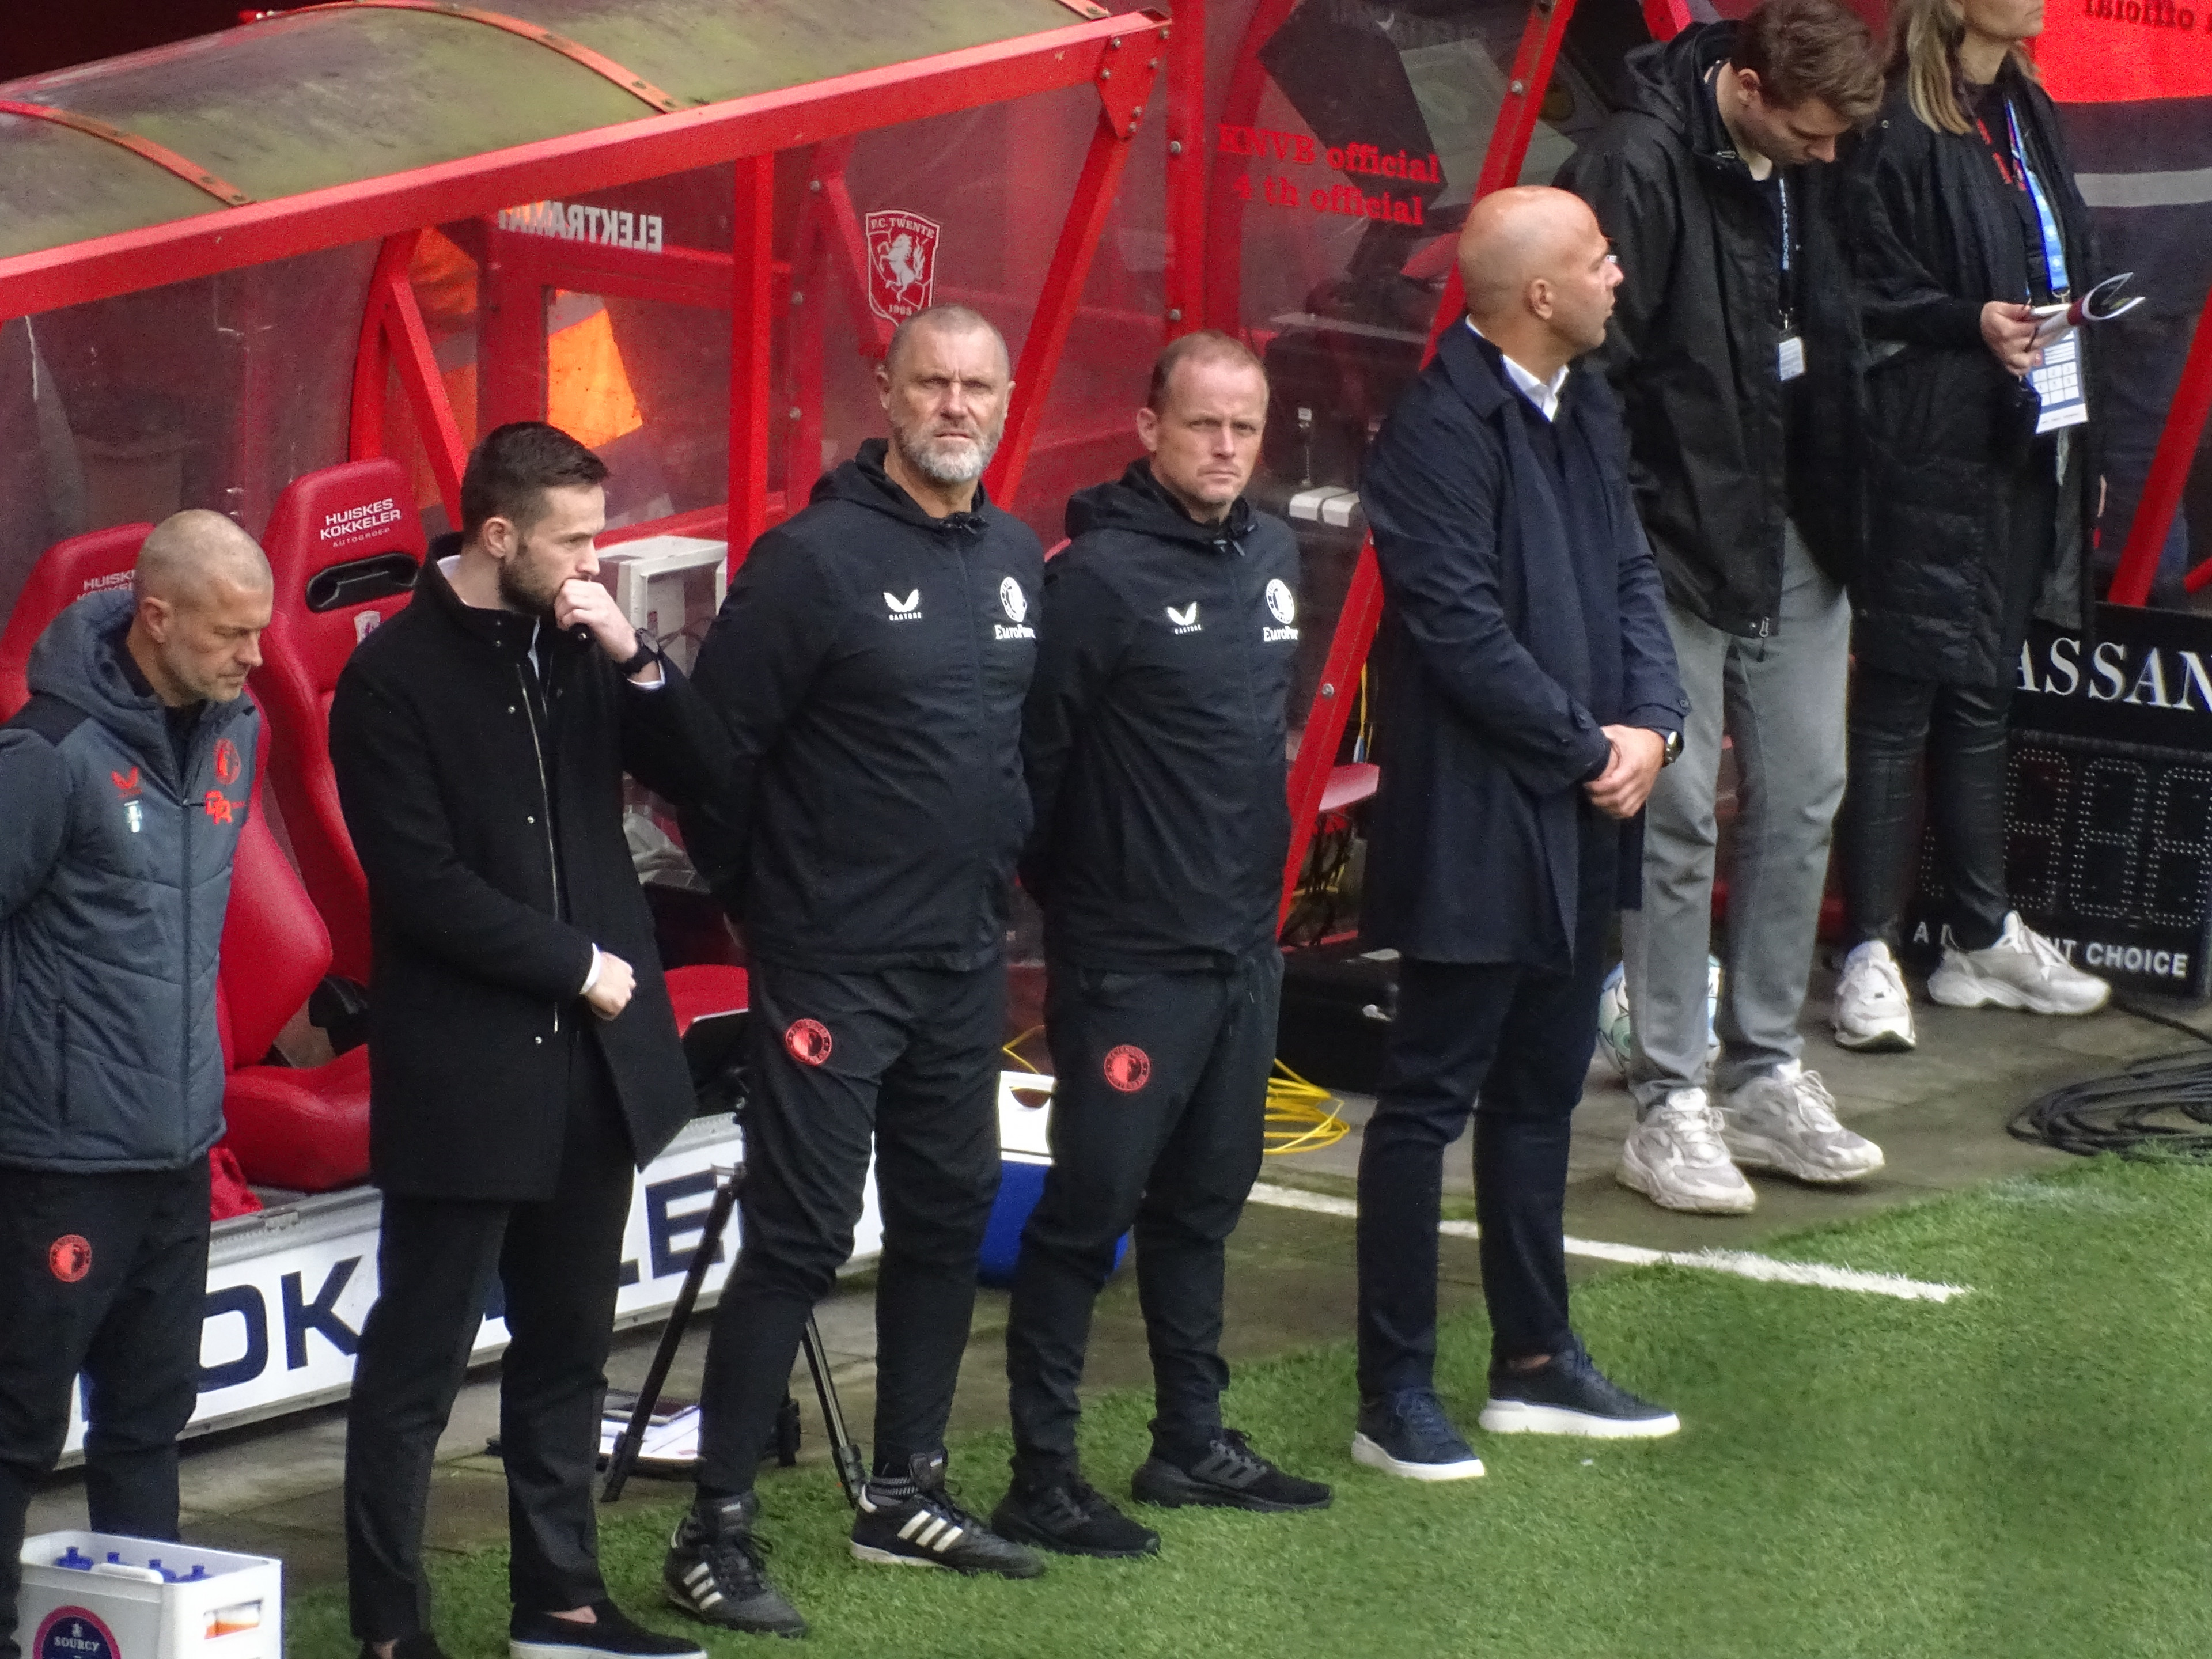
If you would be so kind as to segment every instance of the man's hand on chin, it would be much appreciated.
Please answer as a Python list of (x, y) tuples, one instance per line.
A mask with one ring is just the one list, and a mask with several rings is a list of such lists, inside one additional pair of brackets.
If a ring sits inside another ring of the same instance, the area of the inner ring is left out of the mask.
[(1662, 734), (1648, 728), (1608, 725), (1601, 729), (1613, 746), (1613, 756), (1603, 773), (1584, 787), (1596, 808), (1616, 819), (1629, 819), (1643, 808), (1663, 763), (1666, 743)]
[[(564, 630), (583, 625), (610, 659), (619, 665), (635, 657), (639, 647), (638, 630), (623, 614), (605, 586), (594, 580), (577, 577), (563, 583), (554, 600), (555, 625)], [(657, 661), (641, 671), (636, 683), (643, 686), (656, 684), (662, 678)]]

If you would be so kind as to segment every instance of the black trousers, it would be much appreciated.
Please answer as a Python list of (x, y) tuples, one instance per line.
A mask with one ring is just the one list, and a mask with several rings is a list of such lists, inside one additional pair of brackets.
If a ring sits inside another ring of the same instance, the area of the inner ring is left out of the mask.
[(1364, 1397), (1431, 1384), (1436, 1349), (1437, 1289), (1443, 1155), (1474, 1114), (1475, 1181), (1482, 1280), (1498, 1361), (1559, 1352), (1571, 1340), (1562, 1224), (1571, 1120), (1591, 1060), (1616, 887), (1613, 827), (1586, 820), (1577, 934), (1566, 972), (1545, 972), (1511, 965), (1401, 961), (1397, 1010), (1388, 1040), (1375, 1110), (1364, 1131), (1358, 1174), (1358, 1382)]
[(86, 1382), (85, 1486), (91, 1527), (99, 1531), (167, 1541), (179, 1536), (178, 1438), (197, 1404), (210, 1233), (210, 1170), (204, 1158), (172, 1171), (78, 1175), (0, 1167), (0, 1657), (14, 1659), (21, 1554), (31, 1492), (58, 1461), (66, 1439), (71, 1389), (81, 1371)]
[(1273, 1065), (1282, 976), (1281, 954), (1272, 940), (1222, 971), (1130, 973), (1049, 964), (1046, 1014), (1055, 1078), (1048, 1135), (1054, 1161), (1023, 1235), (1006, 1339), (1016, 1475), (1034, 1485), (1077, 1473), (1078, 1395), (1095, 1299), (1112, 1270), (1116, 1241), (1134, 1224), (1137, 1278), (1155, 1380), (1154, 1443), (1164, 1455), (1198, 1456), (1220, 1423), (1219, 1401), (1229, 1371), (1220, 1357), (1225, 1244), (1262, 1163), (1267, 1079)]
[(428, 1590), (422, 1560), (424, 1521), (436, 1446), (467, 1370), (468, 1356), (496, 1279), (511, 1339), (501, 1364), (501, 1437), (508, 1487), (511, 1598), (519, 1608), (562, 1611), (602, 1600), (592, 1486), (634, 1163), (627, 1132), (598, 1044), (580, 1031), (572, 1036), (568, 1098), (562, 1103), (562, 1155), (554, 1196), (540, 1203), (386, 1196), (378, 1255), (380, 1295), (363, 1327), (349, 1402), (344, 1500), (352, 1628), (362, 1641), (393, 1640), (431, 1629)]
[(2004, 813), (2010, 684), (1974, 688), (1913, 679), (1862, 665), (1856, 674), (1849, 714), (1848, 785), (1837, 829), (1850, 945), (1876, 939), (1898, 950), (1902, 917), (1917, 872), (1919, 848), (1913, 833), (1923, 753), (1927, 757), (1927, 809), (1934, 830), (1939, 872), (1949, 895), (1946, 921), (1961, 949), (1982, 949), (1997, 940), (2009, 905), (2004, 872)]
[(884, 1237), (877, 1291), (876, 1472), (903, 1474), (912, 1453), (940, 1450), (975, 1304), (976, 1262), (1000, 1180), (997, 1089), (1006, 996), (1004, 961), (971, 970), (826, 971), (757, 961), (751, 969), (751, 1092), (744, 1121), (746, 1176), (740, 1200), (742, 1247), (717, 1307), (705, 1367), (699, 1486), (714, 1493), (748, 1491), (787, 1389), (805, 1321), (851, 1252), (873, 1144)]

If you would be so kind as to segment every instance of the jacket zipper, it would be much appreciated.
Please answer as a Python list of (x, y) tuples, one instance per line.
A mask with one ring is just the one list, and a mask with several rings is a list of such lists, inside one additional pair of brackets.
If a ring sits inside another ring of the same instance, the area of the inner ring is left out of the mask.
[[(179, 775), (179, 794), (185, 798), (180, 842), (182, 868), (180, 872), (181, 929), (185, 968), (181, 988), (181, 1048), (182, 1066), (181, 1088), (185, 1098), (189, 1099), (191, 1083), (191, 1043), (193, 1024), (191, 987), (193, 980), (191, 953), (192, 939), (191, 917), (192, 871), (191, 852), (193, 818), (197, 810), (189, 799), (188, 783), (190, 755), (188, 750), (185, 768)], [(262, 1056), (245, 1057), (245, 1063), (256, 1063)]]
[[(1229, 570), (1233, 615), (1237, 617), (1240, 631), (1250, 619), (1243, 606), (1247, 592), (1239, 579), (1245, 568), (1245, 556), (1240, 543), (1233, 538), (1224, 538), (1223, 542), (1235, 559)], [(1247, 696), (1248, 714), (1252, 730), (1257, 733), (1261, 725), (1253, 671), (1254, 645), (1246, 632), (1237, 650)]]
[[(531, 732), (534, 756), (540, 781), (542, 817), (548, 851), (553, 915), (557, 920), (561, 915), (557, 850), (551, 831), (550, 783), (544, 764), (535, 708), (531, 702), (529, 678), (520, 664), (514, 667), (523, 692), (526, 719)], [(560, 1005), (554, 1004), (552, 1030), (557, 1034), (560, 1030)]]
[[(963, 535), (954, 545), (962, 578), (966, 623), (965, 632), (971, 665), (971, 693), (975, 714), (988, 724), (988, 702), (984, 660), (980, 641), (981, 617), (976, 606), (967, 538)], [(972, 848), (981, 848), (986, 838), (977, 832), (977, 820), (972, 821), (968, 842)], [(979, 851), (973, 862), (980, 866), (982, 860)]]

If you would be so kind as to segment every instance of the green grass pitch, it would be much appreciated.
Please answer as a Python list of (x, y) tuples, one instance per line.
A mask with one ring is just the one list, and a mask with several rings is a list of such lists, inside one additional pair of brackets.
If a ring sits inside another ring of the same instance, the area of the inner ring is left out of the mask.
[[(1348, 1343), (1244, 1370), (1227, 1411), (1270, 1455), (1337, 1486), (1329, 1511), (1296, 1516), (1139, 1510), (1164, 1536), (1161, 1558), (1144, 1563), (1054, 1560), (1042, 1580), (1021, 1584), (859, 1566), (846, 1555), (847, 1511), (826, 1470), (763, 1477), (771, 1573), (815, 1626), (801, 1652), (828, 1659), (1245, 1659), (1253, 1656), (1808, 1659), (2106, 1659), (2212, 1652), (2212, 1171), (2103, 1161), (2042, 1180), (2008, 1182), (1770, 1245), (1774, 1254), (1972, 1286), (1972, 1295), (1941, 1305), (1659, 1267), (1611, 1273), (1577, 1291), (1577, 1322), (1601, 1365), (1681, 1413), (1683, 1433), (1654, 1443), (1476, 1437), (1487, 1479), (1428, 1488), (1357, 1468), (1346, 1454), (1355, 1399)], [(438, 1565), (438, 1633), (457, 1659), (505, 1653), (505, 1553), (493, 1550)], [(655, 1581), (673, 1504), (610, 1522), (602, 1550), (615, 1595), (663, 1628), (692, 1628), (659, 1601)], [(1144, 1450), (1147, 1399), (1118, 1395), (1086, 1413), (1086, 1469), (1118, 1497)], [(1487, 1327), (1470, 1317), (1446, 1328), (1439, 1380), (1463, 1427), (1480, 1410)], [(289, 1649), (295, 1659), (350, 1656), (342, 1595), (323, 1591), (295, 1600)], [(954, 1484), (985, 1515), (1005, 1484), (1002, 1433), (957, 1446)], [(767, 1651), (761, 1638), (709, 1635), (718, 1656)]]

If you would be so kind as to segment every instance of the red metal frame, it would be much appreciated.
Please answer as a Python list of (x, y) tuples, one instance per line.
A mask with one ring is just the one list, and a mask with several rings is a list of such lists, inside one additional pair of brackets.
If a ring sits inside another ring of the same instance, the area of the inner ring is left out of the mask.
[[(545, 406), (544, 305), (553, 288), (729, 310), (732, 340), (727, 505), (714, 514), (732, 544), (732, 568), (787, 503), (804, 501), (819, 459), (826, 285), (841, 287), (862, 341), (882, 351), (891, 330), (867, 305), (866, 240), (843, 175), (852, 141), (845, 136), (817, 143), (790, 262), (774, 258), (775, 150), (737, 157), (732, 254), (673, 247), (654, 253), (504, 231), (484, 212), (477, 362), (480, 423), (543, 417)], [(1055, 368), (1078, 309), (1090, 264), (1171, 32), (1152, 14), (1133, 14), (1085, 36), (1102, 112), (1029, 329), (1018, 378), (1023, 388), (994, 465), (991, 488), (1004, 500), (1018, 490)], [(459, 522), (458, 477), (465, 451), (405, 273), (419, 231), (393, 235), (379, 262), (356, 363), (352, 453), (381, 453), (390, 372), (396, 367), (432, 455), (450, 518)], [(769, 489), (775, 404), (773, 328), (789, 328), (788, 488)], [(969, 72), (970, 94), (944, 107), (971, 107), (1009, 96), (1003, 75)], [(940, 59), (902, 70), (941, 75)], [(569, 177), (556, 186), (573, 195), (580, 186)], [(0, 262), (0, 297), (6, 294), (6, 265)]]
[(1175, 24), (1168, 33), (1166, 126), (1167, 157), (1164, 189), (1170, 254), (1163, 291), (1169, 339), (1202, 327), (1206, 319), (1207, 253), (1205, 87), (1206, 40), (1206, 0), (1180, 0), (1175, 8)]
[(1026, 336), (1014, 380), (1018, 389), (986, 483), (991, 496), (1004, 503), (1014, 500), (1048, 398), (1051, 381), (1080, 301), (1095, 250), (1115, 200), (1121, 175), (1152, 88), (1170, 31), (1165, 27), (1127, 31), (1131, 51), (1123, 51), (1123, 37), (1114, 37), (1096, 78), (1103, 108)]
[(867, 302), (866, 240), (844, 177), (852, 141), (840, 140), (816, 147), (793, 254), (790, 308), (791, 439), (786, 453), (786, 500), (795, 504), (807, 500), (820, 471), (824, 375), (830, 287), (842, 289), (856, 334), (879, 357), (887, 349), (892, 328)]
[(349, 459), (366, 459), (386, 453), (386, 395), (390, 379), (395, 373), (410, 410), (450, 523), (461, 524), (460, 481), (466, 454), (410, 278), (410, 266), (422, 232), (418, 228), (386, 240), (373, 274), (356, 354), (349, 439)]
[[(1363, 543), (1291, 772), (1289, 786), (1291, 837), (1284, 877), (1278, 926), (1286, 921), (1348, 718), (1358, 675), (1367, 658), (1382, 613), (1382, 592), (1371, 535)], [(1475, 200), (1518, 179), (1575, 0), (1555, 0), (1547, 9), (1540, 0), (1532, 9), (1516, 54), (1506, 96), (1498, 112), (1474, 192)], [(1424, 362), (1433, 357), (1437, 342), (1464, 310), (1464, 294), (1455, 269), (1449, 277), (1436, 313)], [(1217, 205), (1234, 192), (1217, 192)]]
[[(2212, 410), (2212, 292), (2209, 292), (2194, 337), (2107, 599), (2120, 605), (2140, 605), (2147, 601), (2163, 545), (2187, 483), (2197, 447)], [(2187, 591), (2196, 592), (2212, 581), (2212, 558), (2192, 568), (2185, 580)]]
[(731, 301), (732, 344), (728, 439), (728, 524), (732, 568), (767, 526), (772, 349), (775, 158), (771, 154), (739, 161), (735, 171)]
[(540, 142), (0, 259), (0, 321), (445, 222), (487, 216), (517, 203), (591, 191), (1092, 82), (1119, 51), (1110, 43), (1164, 26), (1161, 15), (1133, 13)]

